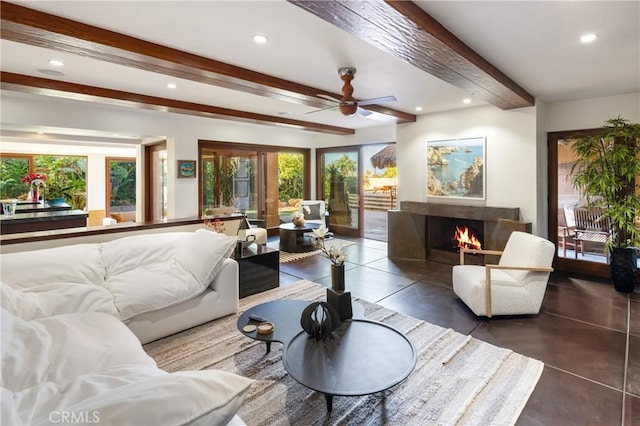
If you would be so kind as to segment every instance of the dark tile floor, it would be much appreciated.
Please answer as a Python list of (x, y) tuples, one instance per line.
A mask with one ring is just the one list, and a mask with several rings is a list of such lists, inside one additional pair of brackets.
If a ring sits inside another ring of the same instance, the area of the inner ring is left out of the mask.
[[(478, 318), (456, 297), (452, 290), (450, 265), (421, 261), (394, 261), (387, 258), (386, 243), (367, 239), (352, 239), (357, 243), (347, 249), (349, 257), (346, 274), (347, 286), (353, 295), (398, 311), (457, 331), (543, 361), (545, 366), (541, 379), (518, 420), (518, 425), (640, 425), (640, 288), (630, 295), (618, 294), (606, 280), (552, 273), (540, 314), (533, 316)], [(330, 284), (330, 262), (322, 256), (314, 256), (281, 265), (281, 285), (291, 284), (303, 278), (326, 285)], [(277, 247), (277, 239), (268, 243)]]

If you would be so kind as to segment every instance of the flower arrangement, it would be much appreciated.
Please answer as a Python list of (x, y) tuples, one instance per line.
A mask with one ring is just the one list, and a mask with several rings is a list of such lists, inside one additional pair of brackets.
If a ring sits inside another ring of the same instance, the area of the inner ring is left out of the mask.
[(322, 254), (330, 260), (333, 265), (343, 265), (347, 259), (346, 248), (345, 246), (331, 245), (328, 249), (325, 244), (325, 238), (333, 236), (333, 233), (329, 232), (327, 228), (323, 225), (321, 227), (312, 231), (312, 237), (314, 241), (314, 246), (321, 250)]
[(204, 218), (204, 225), (208, 228), (217, 233), (224, 233), (226, 229), (225, 228), (225, 223), (219, 219), (212, 220), (208, 218)]
[(21, 182), (24, 183), (29, 183), (27, 184), (31, 185), (34, 183), (41, 185), (48, 180), (47, 176), (44, 174), (32, 172), (27, 174), (22, 178)]

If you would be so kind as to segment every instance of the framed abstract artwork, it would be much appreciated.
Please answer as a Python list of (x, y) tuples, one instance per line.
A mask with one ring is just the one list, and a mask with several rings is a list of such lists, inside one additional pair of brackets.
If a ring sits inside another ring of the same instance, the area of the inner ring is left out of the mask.
[(456, 198), (467, 199), (484, 200), (486, 196), (486, 173), (485, 169), (486, 155), (486, 142), (484, 137), (431, 141), (427, 141), (426, 188), (426, 197)]

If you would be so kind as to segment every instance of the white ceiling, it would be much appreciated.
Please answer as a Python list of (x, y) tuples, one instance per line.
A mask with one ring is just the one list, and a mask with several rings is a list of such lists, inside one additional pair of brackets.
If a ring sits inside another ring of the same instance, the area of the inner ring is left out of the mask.
[[(414, 115), (484, 105), (483, 101), (384, 52), (283, 0), (254, 1), (28, 1), (16, 2), (24, 6), (313, 87), (339, 94), (342, 83), (337, 74), (338, 67), (355, 66), (358, 70), (353, 85), (357, 99), (394, 95), (399, 101), (385, 105)], [(519, 1), (503, 2), (421, 1), (416, 3), (463, 41), (540, 101), (555, 102), (640, 91), (640, 1)], [(276, 116), (287, 112), (289, 118), (343, 127), (358, 128), (380, 125), (386, 116), (370, 118), (346, 117), (333, 110), (307, 114), (312, 107), (235, 91), (14, 42), (1, 40), (1, 71), (58, 79), (65, 81)], [(47, 62), (53, 58), (64, 60), (63, 77), (53, 77), (40, 73), (38, 69), (53, 69)], [(599, 33), (599, 40), (589, 45), (580, 44), (578, 38), (585, 32)], [(270, 39), (264, 46), (252, 42), (253, 34), (264, 34)], [(165, 87), (168, 82), (177, 83), (177, 89), (171, 91)], [(471, 104), (461, 104), (464, 97), (472, 98)], [(424, 107), (422, 112), (416, 112), (416, 106)]]

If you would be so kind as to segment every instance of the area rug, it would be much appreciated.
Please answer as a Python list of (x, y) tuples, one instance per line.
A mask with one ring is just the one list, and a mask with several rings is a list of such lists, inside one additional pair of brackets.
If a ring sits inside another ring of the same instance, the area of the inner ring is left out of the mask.
[[(279, 253), (279, 263), (285, 263), (313, 256), (318, 254), (322, 251), (318, 250), (313, 251), (300, 253), (293, 253), (281, 251)], [(347, 246), (354, 245), (355, 243), (351, 241), (334, 238), (334, 239), (326, 241), (326, 247), (328, 248), (333, 245), (342, 246), (346, 247)]]
[(240, 300), (240, 312), (146, 345), (145, 350), (166, 371), (213, 369), (230, 371), (256, 380), (238, 415), (249, 425), (363, 425), (509, 425), (515, 423), (539, 379), (544, 366), (542, 362), (417, 319), (362, 300), (356, 300), (364, 306), (366, 318), (388, 324), (407, 335), (419, 353), (415, 369), (406, 380), (384, 392), (360, 397), (334, 397), (332, 413), (326, 411), (325, 397), (299, 384), (286, 373), (282, 361), (282, 345), (274, 342), (270, 353), (266, 353), (265, 344), (246, 337), (237, 330), (236, 321), (241, 312), (256, 304), (281, 298), (313, 301), (325, 298), (326, 287), (307, 281), (302, 281), (292, 285), (275, 289)]

